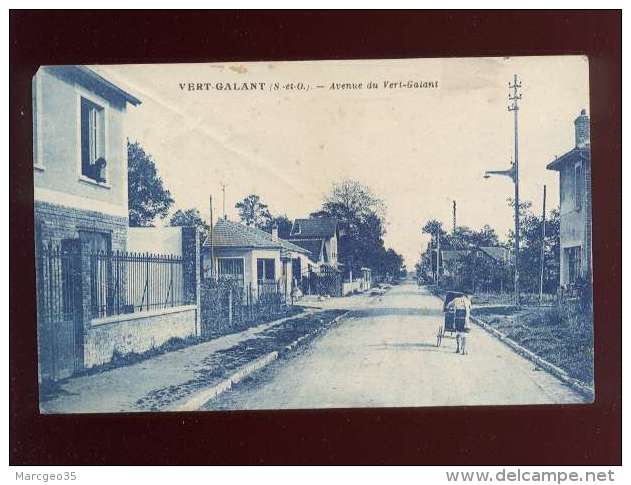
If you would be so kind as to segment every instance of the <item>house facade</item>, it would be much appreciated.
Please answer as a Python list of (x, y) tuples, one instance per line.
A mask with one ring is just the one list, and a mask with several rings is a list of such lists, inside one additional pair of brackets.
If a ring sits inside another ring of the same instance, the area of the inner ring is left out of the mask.
[(140, 100), (85, 66), (44, 66), (32, 77), (34, 204), (39, 376), (40, 381), (64, 379), (85, 369), (107, 363), (117, 354), (140, 353), (159, 346), (174, 337), (182, 338), (199, 333), (199, 235), (197, 228), (154, 228), (128, 229), (128, 168), (125, 117), (129, 106), (139, 106)]
[(238, 286), (249, 289), (254, 297), (265, 291), (277, 288), (288, 296), (294, 286), (293, 268), (296, 262), (308, 258), (308, 250), (278, 237), (278, 230), (275, 226), (270, 233), (225, 219), (221, 219), (213, 226), (212, 235), (204, 242), (202, 252), (204, 278), (222, 278), (234, 280)]
[(127, 185), (127, 152), (124, 120), (128, 106), (138, 106), (141, 101), (84, 66), (44, 66), (39, 69), (33, 79), (33, 147), (35, 226), (37, 245), (60, 247), (64, 249), (83, 241), (93, 250), (126, 250), (128, 220)]
[(575, 120), (575, 147), (548, 164), (547, 169), (559, 172), (560, 201), (560, 286), (565, 288), (573, 285), (580, 279), (591, 282), (592, 276), (592, 209), (591, 176), (590, 121), (584, 109)]

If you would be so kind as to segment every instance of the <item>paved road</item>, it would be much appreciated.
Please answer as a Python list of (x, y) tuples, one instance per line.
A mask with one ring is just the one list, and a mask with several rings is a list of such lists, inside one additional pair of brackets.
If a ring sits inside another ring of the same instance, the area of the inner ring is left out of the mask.
[(206, 406), (207, 409), (274, 409), (352, 407), (425, 406), (573, 403), (583, 402), (584, 398), (544, 371), (536, 370), (533, 364), (522, 357), (475, 325), (468, 339), (468, 355), (455, 354), (455, 339), (445, 337), (441, 348), (435, 347), (437, 327), (443, 318), (442, 302), (423, 288), (418, 288), (412, 281), (407, 281), (350, 313), (346, 318), (295, 356), (282, 360)]

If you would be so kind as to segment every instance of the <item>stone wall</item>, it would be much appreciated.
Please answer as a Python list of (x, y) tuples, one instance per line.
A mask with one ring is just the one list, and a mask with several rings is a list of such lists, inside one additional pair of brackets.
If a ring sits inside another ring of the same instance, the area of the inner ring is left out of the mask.
[(84, 345), (84, 366), (88, 368), (109, 362), (115, 351), (123, 355), (132, 352), (141, 353), (161, 345), (175, 337), (184, 338), (196, 335), (198, 331), (197, 324), (197, 308), (194, 304), (151, 312), (141, 312), (133, 314), (116, 316), (92, 320), (90, 327), (86, 330)]

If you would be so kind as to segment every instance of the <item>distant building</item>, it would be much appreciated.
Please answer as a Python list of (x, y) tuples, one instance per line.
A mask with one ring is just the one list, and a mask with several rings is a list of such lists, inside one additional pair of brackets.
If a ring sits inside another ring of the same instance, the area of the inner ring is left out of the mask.
[(273, 228), (271, 234), (262, 230), (224, 219), (220, 219), (213, 227), (212, 238), (208, 237), (203, 246), (203, 270), (205, 279), (215, 276), (234, 280), (239, 286), (252, 288), (253, 295), (257, 295), (259, 291), (264, 291), (267, 287), (279, 285), (280, 289), (289, 293), (293, 287), (292, 282), (300, 275), (294, 275), (292, 270), (297, 261), (309, 261), (309, 251), (278, 237), (278, 228)]
[(507, 248), (500, 246), (471, 246), (470, 248), (462, 250), (441, 250), (441, 277), (450, 278), (453, 285), (460, 286), (471, 283), (472, 275), (464, 269), (467, 262), (475, 261), (479, 267), (489, 264), (496, 268), (492, 279), (489, 275), (485, 275), (489, 281), (486, 282), (488, 286), (494, 286), (501, 287), (503, 283), (502, 278), (502, 274), (511, 262), (511, 257), (510, 252)]
[[(318, 266), (325, 265), (337, 270), (340, 265), (338, 252), (340, 236), (340, 228), (337, 219), (333, 217), (313, 217), (308, 219), (296, 219), (293, 224), (288, 241), (289, 241), (309, 251), (310, 257)], [(300, 271), (304, 271), (303, 267)]]
[(565, 287), (573, 285), (579, 277), (591, 281), (592, 263), (592, 210), (591, 177), (590, 121), (584, 109), (580, 114), (575, 121), (575, 147), (569, 151), (548, 164), (547, 169), (559, 171), (560, 191), (560, 286)]

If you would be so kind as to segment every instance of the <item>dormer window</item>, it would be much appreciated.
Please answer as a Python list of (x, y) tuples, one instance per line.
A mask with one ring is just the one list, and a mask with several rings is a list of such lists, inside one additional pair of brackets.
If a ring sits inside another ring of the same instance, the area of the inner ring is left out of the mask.
[(299, 223), (295, 223), (294, 227), (294, 231), (293, 234), (300, 234), (301, 230), (300, 225)]
[(96, 182), (101, 183), (106, 182), (105, 171), (106, 164), (105, 155), (105, 111), (103, 107), (83, 97), (80, 98), (81, 148), (81, 175)]

